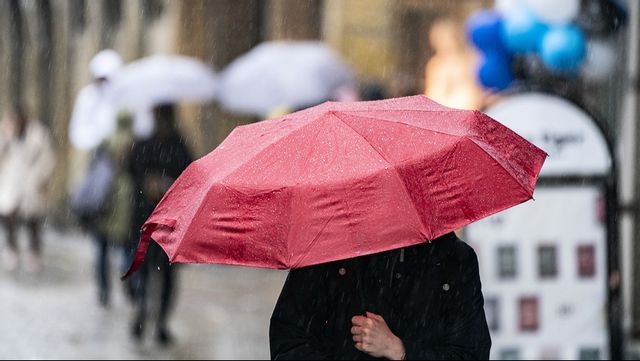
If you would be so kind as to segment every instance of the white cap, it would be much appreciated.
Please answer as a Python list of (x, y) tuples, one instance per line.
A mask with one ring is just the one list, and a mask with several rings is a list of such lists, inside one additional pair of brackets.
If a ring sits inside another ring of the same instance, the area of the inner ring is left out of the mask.
[(104, 78), (108, 78), (115, 74), (116, 71), (121, 67), (123, 63), (122, 59), (119, 54), (115, 51), (111, 49), (105, 49), (96, 54), (92, 59), (89, 64), (90, 72), (94, 79)]

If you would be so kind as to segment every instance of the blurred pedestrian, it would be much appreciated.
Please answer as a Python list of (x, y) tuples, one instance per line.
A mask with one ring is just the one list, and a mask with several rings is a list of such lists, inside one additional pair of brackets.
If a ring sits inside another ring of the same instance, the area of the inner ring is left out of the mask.
[(475, 73), (477, 58), (472, 49), (466, 44), (461, 25), (450, 19), (442, 19), (435, 22), (430, 31), (429, 38), (430, 44), (435, 54), (425, 63), (425, 95), (430, 98), (446, 106), (461, 109), (481, 109), (484, 97), (483, 90), (477, 82)]
[(366, 101), (370, 101), (381, 100), (386, 98), (386, 92), (383, 85), (379, 82), (375, 81), (370, 81), (362, 84), (360, 88), (360, 100)]
[(95, 221), (93, 233), (97, 243), (96, 276), (99, 288), (99, 301), (102, 306), (108, 306), (111, 293), (111, 265), (109, 255), (110, 248), (120, 249), (122, 257), (122, 273), (128, 265), (128, 244), (131, 234), (132, 200), (134, 196), (133, 183), (126, 164), (132, 146), (133, 138), (131, 129), (132, 119), (128, 113), (122, 113), (118, 118), (116, 132), (101, 145), (100, 150), (112, 165), (113, 169), (113, 176), (104, 208)]
[(36, 119), (30, 119), (21, 105), (14, 105), (12, 110), (0, 121), (0, 216), (5, 227), (8, 247), (4, 250), (2, 263), (7, 270), (15, 270), (19, 265), (19, 248), (17, 238), (17, 228), (20, 223), (25, 223), (29, 231), (31, 246), (31, 251), (26, 253), (25, 266), (29, 272), (36, 273), (41, 270), (41, 236), (40, 229), (46, 207), (46, 199), (50, 177), (54, 169), (55, 158), (48, 129)]
[[(132, 222), (132, 234), (139, 235), (140, 229), (164, 194), (192, 160), (191, 156), (177, 127), (176, 120), (176, 110), (174, 104), (165, 104), (154, 107), (153, 112), (156, 123), (154, 134), (149, 140), (139, 141), (134, 144), (129, 160), (129, 171), (133, 178), (136, 198)], [(139, 282), (136, 297), (136, 310), (132, 327), (132, 335), (137, 340), (141, 340), (146, 329), (146, 324), (149, 312), (149, 301), (157, 299), (149, 295), (151, 278), (156, 277), (160, 280), (161, 286), (156, 324), (156, 335), (158, 342), (164, 345), (170, 344), (173, 338), (168, 326), (168, 317), (173, 303), (176, 278), (176, 266), (170, 264), (169, 259), (158, 245), (152, 242), (138, 276)]]
[(117, 111), (109, 96), (109, 89), (112, 79), (122, 66), (122, 60), (118, 53), (110, 49), (101, 51), (93, 57), (89, 64), (89, 68), (92, 78), (92, 82), (81, 89), (76, 98), (69, 126), (69, 138), (73, 146), (77, 149), (85, 151), (94, 150), (106, 138), (114, 132), (116, 123)]
[(95, 239), (97, 249), (95, 266), (98, 289), (98, 300), (103, 307), (108, 305), (111, 293), (109, 248), (114, 245), (124, 246), (130, 228), (132, 187), (124, 162), (131, 148), (131, 122), (128, 116), (123, 113), (119, 118), (109, 96), (109, 89), (112, 79), (122, 66), (122, 59), (118, 53), (110, 49), (106, 49), (97, 53), (91, 60), (88, 66), (93, 80), (79, 92), (75, 102), (69, 125), (69, 137), (72, 145), (90, 159), (89, 164), (71, 195), (71, 208), (78, 218), (82, 227)]
[(431, 242), (366, 256), (291, 270), (271, 317), (270, 338), (272, 359), (372, 359), (381, 357), (398, 360), (405, 359), (488, 359), (491, 342), (483, 306), (483, 300), (476, 253), (451, 232)]

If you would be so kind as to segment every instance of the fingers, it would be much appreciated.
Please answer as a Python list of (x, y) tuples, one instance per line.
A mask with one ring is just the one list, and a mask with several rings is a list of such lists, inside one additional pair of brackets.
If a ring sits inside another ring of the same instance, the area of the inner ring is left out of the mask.
[(355, 343), (363, 343), (364, 341), (364, 336), (361, 334), (354, 334), (354, 336), (352, 338)]
[(364, 327), (369, 327), (373, 326), (373, 324), (372, 320), (366, 317), (362, 316), (354, 316), (352, 319), (353, 326), (354, 325)]
[(383, 317), (379, 315), (370, 312), (366, 312), (367, 319), (368, 318), (369, 318), (380, 321), (384, 321)]
[(355, 348), (360, 351), (371, 355), (374, 356), (371, 352), (372, 352), (372, 344), (365, 341), (360, 341), (362, 342), (355, 342), (354, 345)]
[(351, 333), (355, 335), (358, 334), (362, 334), (366, 333), (368, 329), (364, 327), (358, 326), (353, 326), (351, 329)]
[(360, 351), (365, 352), (365, 350), (362, 343), (360, 342), (356, 342), (355, 344), (355, 348), (359, 350)]

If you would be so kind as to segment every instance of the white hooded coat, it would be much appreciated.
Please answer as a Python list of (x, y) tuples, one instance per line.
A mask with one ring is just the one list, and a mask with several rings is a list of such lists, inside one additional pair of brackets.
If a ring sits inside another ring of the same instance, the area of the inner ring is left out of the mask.
[(9, 120), (0, 121), (0, 215), (7, 216), (17, 211), (18, 215), (25, 218), (36, 218), (42, 216), (46, 209), (46, 189), (55, 166), (55, 158), (48, 129), (37, 120), (31, 120), (27, 123), (24, 136), (20, 138), (9, 130)]

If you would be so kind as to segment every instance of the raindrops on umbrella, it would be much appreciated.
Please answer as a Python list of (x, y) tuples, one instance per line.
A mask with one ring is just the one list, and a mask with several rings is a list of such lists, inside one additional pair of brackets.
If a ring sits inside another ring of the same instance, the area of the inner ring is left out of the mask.
[(187, 168), (147, 220), (134, 262), (127, 275), (134, 272), (143, 258), (151, 238), (163, 248), (172, 262), (214, 263), (283, 269), (295, 268), (375, 253), (422, 243), (433, 239), (487, 216), (531, 199), (536, 181), (546, 153), (481, 112), (447, 108), (422, 96), (367, 102), (329, 102), (282, 117), (236, 128), (219, 147)]

